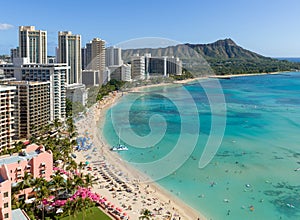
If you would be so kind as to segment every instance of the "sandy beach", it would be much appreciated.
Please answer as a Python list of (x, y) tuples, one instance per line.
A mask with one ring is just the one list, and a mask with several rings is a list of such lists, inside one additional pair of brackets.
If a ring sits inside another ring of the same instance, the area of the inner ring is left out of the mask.
[[(90, 139), (94, 147), (86, 151), (75, 152), (77, 156), (76, 163), (88, 161), (93, 170), (89, 171), (83, 171), (90, 173), (97, 178), (97, 184), (93, 187), (93, 191), (107, 198), (110, 203), (115, 207), (121, 207), (126, 213), (130, 219), (139, 219), (141, 210), (146, 208), (155, 214), (154, 219), (176, 219), (174, 220), (185, 219), (189, 220), (206, 219), (204, 215), (193, 209), (154, 182), (150, 183), (145, 183), (141, 181), (143, 174), (128, 164), (119, 157), (117, 152), (110, 151), (110, 147), (106, 142), (102, 135), (102, 130), (105, 118), (106, 111), (114, 105), (121, 97), (124, 93), (116, 93), (111, 94), (100, 102), (96, 104), (87, 111), (86, 116), (76, 121), (76, 125), (78, 130), (79, 136), (84, 136)], [(198, 80), (210, 78), (236, 77), (241, 76), (254, 76), (260, 74), (240, 74), (236, 75), (216, 76), (208, 76), (169, 83), (150, 85), (130, 89), (130, 92), (137, 92), (142, 89), (173, 84), (183, 84)]]
[(199, 219), (203, 220), (206, 219), (203, 215), (187, 205), (154, 182), (150, 183), (145, 183), (141, 182), (142, 174), (137, 170), (129, 165), (119, 157), (117, 152), (110, 151), (110, 147), (102, 136), (102, 129), (105, 118), (106, 111), (117, 102), (122, 95), (121, 93), (115, 93), (108, 95), (104, 100), (90, 108), (85, 116), (76, 122), (79, 136), (87, 136), (93, 144), (93, 148), (86, 151), (76, 151), (76, 163), (89, 161), (89, 166), (94, 169), (90, 171), (84, 170), (84, 172), (88, 172), (97, 178), (97, 184), (94, 184), (93, 191), (105, 197), (115, 207), (120, 207), (130, 219), (139, 219), (141, 210), (146, 208), (156, 215), (153, 219), (195, 220)]
[(243, 74), (237, 74), (221, 75), (216, 75), (210, 76), (207, 78), (215, 78), (220, 79), (236, 77), (252, 76), (265, 75), (271, 75), (285, 73), (283, 72), (272, 72), (268, 73), (259, 73)]

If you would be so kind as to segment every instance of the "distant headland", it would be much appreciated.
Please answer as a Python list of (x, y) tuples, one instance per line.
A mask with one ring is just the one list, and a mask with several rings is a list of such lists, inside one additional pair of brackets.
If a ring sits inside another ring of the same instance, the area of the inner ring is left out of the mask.
[(150, 53), (154, 56), (175, 56), (180, 58), (183, 62), (183, 67), (193, 72), (198, 72), (202, 70), (204, 63), (210, 66), (215, 75), (221, 75), (234, 74), (257, 73), (264, 73), (300, 70), (300, 63), (293, 62), (286, 60), (267, 57), (261, 55), (243, 48), (235, 43), (232, 39), (228, 38), (228, 39), (219, 40), (213, 43), (205, 44), (180, 44), (163, 48), (153, 48), (131, 49), (122, 50), (122, 56), (125, 61), (135, 54), (141, 54)]

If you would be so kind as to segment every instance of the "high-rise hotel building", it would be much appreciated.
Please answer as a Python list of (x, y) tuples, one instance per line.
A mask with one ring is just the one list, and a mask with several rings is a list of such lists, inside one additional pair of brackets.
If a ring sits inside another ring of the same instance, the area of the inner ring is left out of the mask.
[(101, 85), (103, 82), (103, 76), (105, 69), (105, 41), (98, 38), (94, 38), (91, 43), (91, 64), (92, 70), (97, 70), (99, 75), (98, 76)]
[(12, 146), (12, 142), (14, 134), (13, 126), (14, 122), (13, 113), (14, 108), (13, 104), (13, 100), (15, 92), (16, 87), (12, 86), (0, 85), (0, 150), (1, 150), (5, 148), (11, 148)]
[(60, 63), (64, 63), (71, 67), (68, 71), (66, 79), (67, 79), (67, 84), (82, 83), (81, 64), (81, 36), (79, 35), (72, 34), (72, 32), (68, 31), (62, 31), (58, 32), (58, 42), (57, 61)]
[(106, 57), (105, 61), (106, 63), (106, 67), (113, 66), (120, 66), (124, 63), (123, 62), (121, 55), (121, 48), (116, 47), (112, 46), (113, 47), (107, 47), (105, 53)]
[(141, 80), (145, 79), (145, 56), (139, 56), (139, 54), (134, 54), (131, 58), (131, 78), (134, 80)]
[(46, 64), (47, 62), (47, 31), (35, 30), (35, 26), (20, 26), (19, 29), (19, 57), (23, 58), (28, 57), (30, 63), (35, 63)]
[(13, 100), (14, 108), (13, 114), (14, 120), (13, 128), (15, 135), (14, 139), (18, 139), (27, 138), (38, 133), (45, 126), (49, 123), (50, 119), (50, 82), (18, 81), (8, 81), (6, 85), (11, 85), (16, 87), (14, 101)]
[[(93, 40), (86, 44), (86, 47), (82, 48), (83, 54), (82, 60), (83, 60), (82, 66), (85, 71), (84, 75), (85, 77), (89, 74), (85, 74), (88, 73), (94, 72), (94, 74), (97, 74), (97, 80), (100, 85), (105, 84), (106, 80), (105, 73), (106, 69), (105, 68), (106, 56), (105, 41), (100, 39), (101, 38), (94, 38)], [(85, 80), (84, 78), (84, 82), (87, 82), (86, 78)]]
[[(66, 75), (70, 67), (67, 66), (67, 64), (31, 64), (27, 63), (21, 58), (15, 59), (13, 64), (0, 64), (0, 68), (3, 72), (5, 78), (14, 78), (19, 81), (29, 81), (50, 82), (50, 121), (57, 119), (64, 120), (66, 116)], [(16, 62), (19, 60), (23, 60), (23, 62)]]

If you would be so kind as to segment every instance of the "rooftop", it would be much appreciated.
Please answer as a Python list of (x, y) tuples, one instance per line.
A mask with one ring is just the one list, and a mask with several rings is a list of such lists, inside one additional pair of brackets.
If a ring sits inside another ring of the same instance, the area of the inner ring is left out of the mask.
[(29, 220), (29, 217), (28, 219), (24, 213), (23, 213), (21, 209), (14, 209), (16, 210), (12, 210), (12, 219), (15, 220)]
[(11, 90), (15, 90), (17, 88), (14, 86), (0, 85), (0, 92)]
[(32, 151), (34, 152), (27, 152), (25, 156), (15, 155), (10, 156), (6, 155), (0, 158), (0, 165), (6, 164), (10, 164), (17, 163), (19, 161), (24, 161), (32, 159), (32, 158), (37, 156), (39, 153), (36, 151)]
[(38, 85), (51, 83), (48, 81), (44, 82), (36, 81), (11, 81), (7, 82), (8, 84), (9, 85)]
[(2, 176), (1, 174), (0, 176), (0, 183), (4, 182), (5, 180)]

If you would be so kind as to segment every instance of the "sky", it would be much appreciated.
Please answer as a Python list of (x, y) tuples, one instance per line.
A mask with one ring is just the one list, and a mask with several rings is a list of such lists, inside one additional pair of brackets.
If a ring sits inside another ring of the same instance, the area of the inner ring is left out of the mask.
[(71, 31), (82, 36), (82, 46), (96, 37), (106, 40), (108, 46), (115, 45), (132, 39), (150, 37), (163, 38), (182, 43), (210, 43), (220, 39), (230, 38), (244, 48), (269, 57), (300, 57), (300, 0), (150, 0), (86, 0), (82, 1), (74, 0), (43, 0), (13, 0), (0, 2), (0, 54), (9, 54), (11, 48), (18, 46), (18, 26), (35, 26), (37, 30), (46, 30), (48, 35), (48, 55), (53, 55), (57, 44), (58, 31)]

